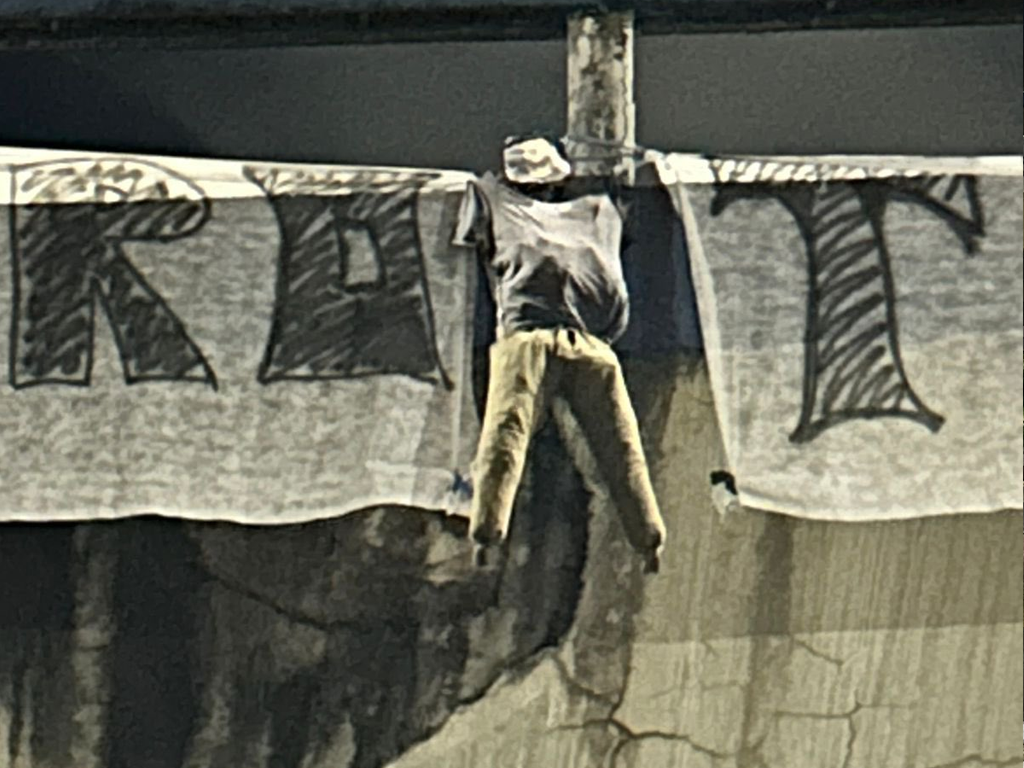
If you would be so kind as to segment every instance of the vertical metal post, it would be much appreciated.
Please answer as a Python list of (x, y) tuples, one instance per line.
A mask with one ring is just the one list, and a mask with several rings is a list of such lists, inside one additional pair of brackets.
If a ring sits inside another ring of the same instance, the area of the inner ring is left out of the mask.
[(574, 172), (578, 175), (607, 175), (621, 167), (621, 145), (632, 146), (635, 142), (634, 60), (634, 16), (632, 12), (617, 12), (598, 15), (574, 15), (568, 19), (568, 97), (567, 130), (570, 154), (574, 159)]

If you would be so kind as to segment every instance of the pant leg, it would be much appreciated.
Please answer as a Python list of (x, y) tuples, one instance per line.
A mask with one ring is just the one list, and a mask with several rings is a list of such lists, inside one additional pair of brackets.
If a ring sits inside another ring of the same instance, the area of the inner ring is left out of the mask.
[(551, 331), (526, 331), (513, 333), (497, 341), (490, 349), (490, 372), (487, 401), (473, 470), (474, 493), (470, 516), (470, 537), (480, 543), (494, 543), (504, 539), (507, 534), (516, 494), (524, 469), (528, 447), (544, 409), (545, 380), (553, 336)]
[(636, 418), (617, 356), (606, 343), (587, 334), (576, 332), (559, 349), (565, 357), (565, 373), (558, 390), (571, 408), (589, 445), (622, 521), (630, 543), (643, 554), (660, 553), (664, 543), (666, 532), (652, 485)]

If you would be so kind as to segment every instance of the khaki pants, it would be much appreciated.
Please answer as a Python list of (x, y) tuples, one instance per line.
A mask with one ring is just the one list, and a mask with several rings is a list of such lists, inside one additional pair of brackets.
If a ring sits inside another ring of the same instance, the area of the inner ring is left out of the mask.
[(491, 347), (488, 397), (473, 474), (475, 487), (470, 520), (470, 536), (481, 545), (499, 542), (507, 535), (514, 500), (523, 472), (529, 443), (555, 397), (563, 398), (572, 411), (585, 436), (632, 545), (644, 554), (660, 553), (666, 535), (652, 486), (637, 424), (618, 359), (608, 344), (584, 332), (562, 329), (519, 331), (499, 340)]

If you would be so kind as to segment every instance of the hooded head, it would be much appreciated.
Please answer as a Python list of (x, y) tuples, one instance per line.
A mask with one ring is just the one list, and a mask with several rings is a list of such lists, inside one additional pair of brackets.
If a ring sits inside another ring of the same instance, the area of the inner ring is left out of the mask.
[(560, 142), (543, 136), (529, 136), (506, 138), (503, 154), (503, 170), (505, 178), (513, 184), (530, 185), (554, 184), (563, 181), (572, 175), (572, 167)]

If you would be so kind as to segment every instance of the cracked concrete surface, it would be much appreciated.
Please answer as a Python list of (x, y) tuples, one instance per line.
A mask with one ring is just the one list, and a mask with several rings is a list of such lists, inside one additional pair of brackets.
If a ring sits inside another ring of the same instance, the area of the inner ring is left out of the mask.
[[(1008, 680), (1021, 670), (1011, 655), (1022, 639), (1020, 626), (1007, 625), (996, 628), (992, 643), (1008, 650), (993, 657), (987, 674), (980, 670), (955, 673), (935, 655), (955, 645), (969, 655), (977, 633), (972, 627), (839, 633), (816, 637), (817, 642), (846, 657), (820, 658), (789, 638), (771, 638), (775, 651), (764, 674), (774, 682), (752, 705), (757, 725), (744, 735), (744, 706), (749, 695), (754, 639), (728, 638), (705, 642), (635, 644), (621, 699), (610, 699), (568, 675), (559, 651), (549, 653), (522, 679), (500, 683), (481, 701), (453, 717), (439, 734), (392, 764), (397, 768), (425, 768), (442, 764), (460, 768), (521, 768), (550, 765), (589, 768), (777, 768), (969, 768), (1017, 765), (1021, 758), (1015, 727), (1021, 704)], [(869, 659), (885, 655), (885, 649), (895, 656), (917, 655), (919, 662), (898, 677), (887, 676), (885, 664), (869, 668)], [(859, 699), (866, 691), (889, 695), (890, 701)], [(946, 668), (947, 676), (929, 674), (925, 668), (937, 664)]]
[[(661, 576), (631, 581), (629, 565), (614, 547), (615, 527), (592, 523), (602, 538), (591, 544), (581, 608), (574, 626), (560, 647), (533, 661), (525, 675), (496, 685), (483, 700), (458, 713), (432, 738), (392, 764), (394, 768), (533, 768), (540, 765), (573, 768), (976, 768), (1018, 765), (1022, 759), (1016, 728), (1022, 717), (1022, 627), (1019, 619), (972, 625), (917, 620), (912, 614), (904, 626), (871, 626), (877, 609), (838, 621), (793, 613), (807, 595), (794, 593), (794, 575), (819, 553), (798, 548), (799, 540), (820, 541), (821, 530), (802, 532), (800, 524), (750, 512), (725, 521), (714, 517), (702, 481), (718, 459), (704, 372), (633, 369), (634, 378), (653, 386), (658, 376), (677, 375), (674, 399), (655, 416), (670, 425), (650, 454), (660, 498), (677, 501), (665, 507), (671, 538)], [(590, 512), (599, 515), (611, 512), (598, 501)], [(1019, 516), (1002, 522), (1004, 528), (1019, 528)], [(965, 608), (953, 606), (944, 612), (948, 617)], [(901, 602), (911, 596), (898, 589)], [(594, 563), (595, 552), (608, 556)]]

